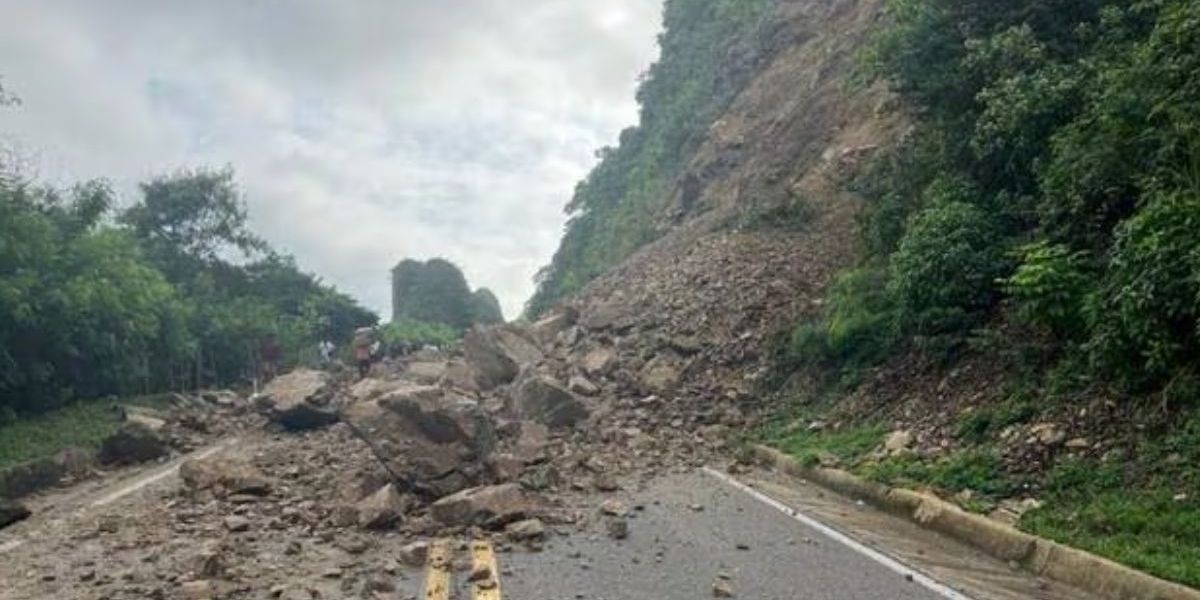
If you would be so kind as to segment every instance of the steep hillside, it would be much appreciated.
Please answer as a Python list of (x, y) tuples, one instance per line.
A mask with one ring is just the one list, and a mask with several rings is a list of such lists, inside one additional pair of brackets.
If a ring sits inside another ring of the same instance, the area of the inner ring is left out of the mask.
[[(666, 398), (666, 424), (685, 432), (766, 423), (761, 436), (806, 460), (842, 467), (888, 483), (920, 487), (956, 499), (962, 506), (1177, 581), (1200, 583), (1200, 487), (1200, 388), (1196, 373), (1200, 287), (1195, 118), (1197, 8), (1178, 0), (1020, 2), (998, 9), (989, 4), (944, 0), (780, 1), (753, 26), (725, 28), (718, 55), (751, 58), (713, 63), (743, 82), (729, 98), (695, 113), (686, 142), (672, 147), (677, 161), (649, 187), (609, 185), (639, 171), (646, 118), (578, 189), (566, 238), (529, 308), (535, 316), (561, 297), (581, 325), (554, 339), (545, 369), (562, 378), (598, 375), (605, 400), (628, 409)], [(680, 23), (669, 20), (661, 65), (672, 65)], [(677, 80), (640, 99), (656, 108), (682, 84)], [(688, 17), (720, 18), (719, 10)]]
[(747, 393), (770, 362), (764, 353), (769, 337), (818, 307), (822, 291), (834, 273), (852, 263), (857, 255), (853, 221), (859, 202), (837, 184), (878, 143), (895, 138), (904, 120), (886, 110), (890, 99), (879, 88), (859, 89), (850, 85), (857, 49), (878, 15), (879, 2), (845, 0), (831, 3), (781, 2), (773, 10), (772, 49), (755, 75), (713, 123), (683, 165), (681, 177), (665, 193), (666, 200), (653, 218), (665, 226), (663, 237), (643, 247), (568, 300), (591, 330), (603, 333), (586, 343), (617, 347), (631, 373), (657, 366), (680, 373), (681, 383), (694, 393), (679, 395), (697, 401), (724, 393)]
[[(640, 124), (622, 133), (619, 146), (600, 151), (601, 162), (579, 186), (567, 209), (571, 216), (564, 238), (552, 262), (539, 275), (539, 286), (526, 311), (534, 317), (566, 294), (575, 293), (649, 242), (658, 239), (717, 204), (716, 197), (747, 204), (786, 199), (789, 185), (824, 151), (850, 113), (870, 104), (866, 97), (861, 107), (821, 105), (842, 103), (847, 94), (841, 89), (851, 58), (848, 53), (876, 9), (853, 3), (776, 2), (772, 0), (671, 0), (666, 3), (661, 60), (649, 70), (637, 96), (642, 106)], [(769, 144), (784, 144), (766, 152)]]

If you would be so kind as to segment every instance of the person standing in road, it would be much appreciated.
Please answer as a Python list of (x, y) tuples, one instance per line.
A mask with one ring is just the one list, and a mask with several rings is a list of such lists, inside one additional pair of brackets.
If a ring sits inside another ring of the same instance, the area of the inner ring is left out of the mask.
[(318, 350), (321, 364), (322, 367), (329, 367), (332, 363), (335, 347), (332, 341), (326, 338), (321, 341), (318, 346)]
[(355, 333), (354, 342), (354, 355), (360, 378), (365, 378), (369, 373), (372, 360), (372, 354), (374, 338), (374, 329), (367, 327), (358, 329)]

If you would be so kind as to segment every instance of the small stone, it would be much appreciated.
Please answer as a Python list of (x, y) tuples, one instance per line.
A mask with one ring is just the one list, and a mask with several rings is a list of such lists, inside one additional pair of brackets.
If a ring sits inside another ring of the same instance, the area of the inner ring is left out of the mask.
[(401, 562), (406, 565), (414, 568), (423, 566), (428, 558), (429, 548), (429, 543), (425, 541), (418, 541), (406, 545), (399, 549), (398, 553), (398, 557)]
[(248, 519), (238, 516), (231, 516), (225, 518), (223, 522), (225, 527), (228, 531), (236, 533), (248, 531), (250, 528), (250, 523)]
[(600, 506), (601, 513), (612, 516), (623, 517), (629, 514), (629, 508), (621, 501), (614, 499), (607, 499)]
[(712, 584), (712, 595), (716, 598), (730, 598), (734, 597), (734, 592), (731, 584), (728, 581), (719, 579)]
[(606, 529), (607, 533), (610, 538), (619, 540), (627, 538), (629, 534), (629, 526), (627, 521), (622, 517), (612, 517), (606, 520)]
[(541, 540), (545, 538), (546, 532), (544, 524), (539, 519), (529, 519), (508, 525), (506, 532), (509, 538), (515, 541)]

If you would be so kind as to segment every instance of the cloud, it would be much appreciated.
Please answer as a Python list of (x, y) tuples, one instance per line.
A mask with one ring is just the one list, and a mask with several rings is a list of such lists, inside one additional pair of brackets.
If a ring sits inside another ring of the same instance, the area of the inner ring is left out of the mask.
[(633, 93), (638, 76), (654, 58), (661, 1), (481, 0), (217, 0), (205, 2), (145, 2), (140, 0), (0, 2), (0, 77), (24, 102), (20, 108), (0, 111), (0, 131), (37, 156), (42, 175), (60, 180), (106, 177), (131, 194), (140, 179), (184, 166), (232, 164), (247, 198), (254, 227), (278, 247), (294, 253), (302, 265), (388, 316), (388, 269), (402, 258), (444, 256), (463, 266), (472, 285), (493, 288), (511, 318), (532, 291), (532, 275), (551, 258), (565, 219), (562, 210), (575, 184), (593, 164), (595, 149), (614, 142), (619, 131), (637, 121)]

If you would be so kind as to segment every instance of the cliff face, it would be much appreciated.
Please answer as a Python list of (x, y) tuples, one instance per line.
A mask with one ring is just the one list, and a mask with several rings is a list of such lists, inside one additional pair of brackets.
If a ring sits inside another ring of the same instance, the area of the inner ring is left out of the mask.
[[(777, 1), (774, 27), (762, 64), (725, 111), (718, 116), (687, 161), (654, 221), (662, 236), (592, 282), (566, 302), (580, 313), (581, 335), (559, 340), (563, 357), (578, 357), (611, 348), (621, 365), (612, 376), (619, 395), (652, 390), (660, 385), (638, 385), (649, 379), (666, 379), (680, 402), (704, 404), (716, 398), (746, 398), (755, 380), (766, 372), (765, 350), (773, 336), (819, 308), (823, 290), (836, 272), (856, 260), (855, 216), (859, 203), (839, 185), (874, 148), (896, 137), (904, 127), (903, 118), (888, 109), (894, 102), (879, 88), (856, 88), (851, 81), (856, 54), (881, 10), (879, 0)], [(680, 415), (686, 420), (693, 414), (680, 405)]]

